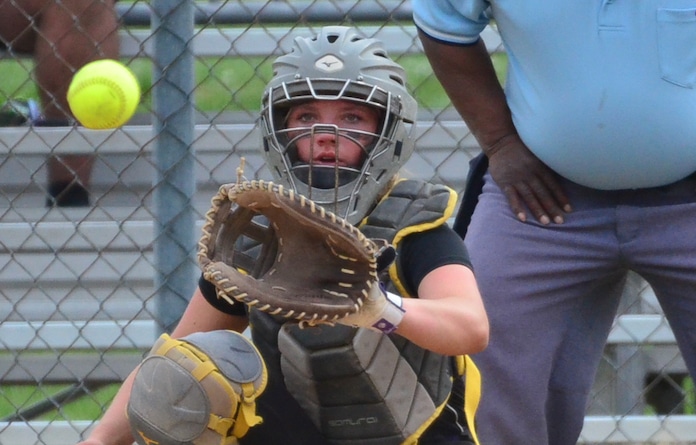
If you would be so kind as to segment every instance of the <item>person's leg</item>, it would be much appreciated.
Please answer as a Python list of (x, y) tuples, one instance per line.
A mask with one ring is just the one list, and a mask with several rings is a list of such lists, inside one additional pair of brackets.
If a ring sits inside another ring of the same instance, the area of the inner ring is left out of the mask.
[(601, 278), (588, 287), (576, 283), (577, 289), (584, 288), (584, 294), (578, 298), (575, 314), (569, 318), (562, 344), (558, 346), (548, 388), (549, 392), (546, 405), (546, 424), (549, 445), (575, 445), (583, 428), (588, 396), (593, 384), (606, 342), (625, 284), (626, 273), (622, 271), (617, 275), (612, 275)]
[(32, 25), (32, 18), (41, 8), (42, 1), (32, 0), (0, 0), (0, 38), (3, 47), (7, 48), (16, 53), (33, 53), (36, 40), (36, 30)]
[[(33, 3), (22, 4), (25, 9), (21, 9), (17, 2), (10, 0), (0, 0), (0, 51), (7, 52), (11, 55), (24, 57), (33, 53), (36, 40), (36, 33), (31, 20)], [(32, 99), (19, 98), (13, 97), (14, 92), (10, 91), (5, 95), (0, 95), (0, 126), (21, 126), (28, 125), (40, 117), (40, 105)]]
[(542, 226), (535, 221), (519, 222), (513, 215), (502, 192), (488, 178), (465, 238), (491, 324), (489, 348), (472, 357), (481, 370), (483, 383), (482, 401), (477, 416), (477, 427), (481, 443), (501, 444), (574, 445), (583, 425), (585, 404), (618, 303), (626, 272), (616, 265), (618, 253), (614, 232), (613, 212), (609, 208), (590, 209), (568, 189), (575, 211), (567, 216), (565, 224)]
[[(91, 61), (107, 58), (117, 59), (119, 54), (118, 23), (113, 0), (63, 0), (59, 2), (45, 1), (41, 11), (40, 30), (34, 53), (35, 61), (35, 76), (44, 106), (44, 121), (36, 125), (51, 126), (72, 125), (73, 120), (67, 100), (67, 91), (74, 72)], [(48, 178), (49, 204), (68, 206), (85, 206), (89, 204), (88, 192), (94, 159), (93, 155), (70, 154), (50, 157), (48, 163)]]
[(34, 53), (36, 77), (44, 107), (45, 118), (49, 120), (72, 119), (67, 100), (67, 91), (73, 75), (79, 68), (92, 61), (107, 58), (119, 58), (118, 23), (113, 0), (62, 0), (58, 2), (46, 1), (42, 10), (38, 36)]
[[(650, 284), (660, 303), (678, 342), (682, 356), (692, 377), (696, 379), (696, 239), (694, 233), (694, 221), (696, 221), (696, 176), (671, 186), (653, 191), (651, 196), (642, 197), (643, 202), (648, 206), (639, 207), (635, 206), (623, 209), (621, 215), (625, 225), (632, 228), (632, 237), (625, 240), (624, 247), (635, 271)], [(650, 205), (653, 200), (656, 205)]]

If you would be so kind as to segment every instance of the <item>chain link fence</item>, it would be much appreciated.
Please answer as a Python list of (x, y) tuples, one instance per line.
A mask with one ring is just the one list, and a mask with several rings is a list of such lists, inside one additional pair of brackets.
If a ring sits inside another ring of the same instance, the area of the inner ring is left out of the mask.
[[(199, 273), (193, 256), (201, 222), (218, 185), (236, 180), (236, 169), (244, 156), (246, 178), (266, 179), (270, 177), (258, 150), (260, 139), (255, 123), (263, 87), (270, 77), (272, 60), (289, 49), (295, 35), (309, 35), (324, 24), (350, 24), (384, 41), (391, 55), (408, 70), (411, 91), (420, 104), (417, 151), (406, 166), (407, 175), (447, 184), (461, 193), (470, 160), (480, 149), (447, 100), (423, 55), (411, 18), (410, 2), (402, 0), (349, 1), (345, 0), (191, 2), (141, 1), (117, 3), (121, 60), (134, 71), (144, 91), (138, 112), (125, 127), (102, 132), (73, 126), (41, 127), (18, 121), (6, 122), (0, 133), (0, 443), (60, 445), (77, 442), (106, 408), (119, 383), (138, 362), (160, 332), (171, 329), (193, 291)], [(611, 334), (588, 407), (581, 443), (696, 443), (695, 393), (667, 324), (649, 287), (638, 276), (629, 276), (620, 313)], [(47, 206), (49, 158), (74, 154), (94, 155), (87, 206)], [(32, 100), (40, 104), (33, 57), (5, 49), (0, 59), (0, 102)], [(503, 80), (506, 56), (493, 27), (483, 35)]]

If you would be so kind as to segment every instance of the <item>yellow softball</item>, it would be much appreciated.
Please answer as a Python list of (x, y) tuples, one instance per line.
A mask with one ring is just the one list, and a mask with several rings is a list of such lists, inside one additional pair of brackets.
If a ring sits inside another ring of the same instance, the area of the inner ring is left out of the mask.
[(67, 99), (71, 110), (74, 116), (84, 127), (92, 129), (112, 129), (124, 125), (133, 115), (140, 101), (141, 94), (140, 87), (136, 78), (129, 68), (117, 61), (109, 59), (102, 59), (87, 64), (75, 73), (68, 90)]

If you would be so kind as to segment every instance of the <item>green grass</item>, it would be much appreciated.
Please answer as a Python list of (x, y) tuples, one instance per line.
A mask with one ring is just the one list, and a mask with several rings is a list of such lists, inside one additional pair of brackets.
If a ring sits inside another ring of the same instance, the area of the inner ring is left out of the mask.
[(35, 84), (29, 74), (33, 68), (33, 62), (29, 59), (23, 59), (16, 61), (3, 59), (5, 60), (0, 60), (0, 73), (3, 73), (0, 77), (0, 103), (10, 98), (38, 98), (38, 92)]
[[(272, 58), (264, 57), (250, 58), (202, 58), (195, 61), (194, 103), (197, 109), (205, 112), (244, 111), (254, 114), (258, 112), (263, 88), (270, 78), (272, 71)], [(449, 100), (434, 76), (424, 55), (405, 55), (395, 58), (407, 71), (409, 83), (412, 93), (422, 108), (438, 110), (450, 106)], [(31, 59), (0, 60), (0, 103), (10, 98), (38, 98), (38, 93), (31, 76), (33, 65)], [(137, 59), (127, 63), (138, 79), (143, 91), (143, 97), (137, 113), (145, 113), (151, 111), (152, 63), (147, 59)], [(493, 60), (502, 83), (507, 67), (505, 55), (495, 54)]]
[(683, 383), (682, 388), (685, 393), (684, 408), (684, 414), (691, 415), (696, 414), (696, 388), (693, 379), (689, 377), (686, 377)]
[[(86, 396), (63, 405), (60, 411), (54, 410), (38, 418), (38, 420), (96, 420), (103, 414), (103, 410), (107, 407), (117, 392), (119, 385), (115, 384), (110, 384), (95, 391)], [(68, 387), (67, 385), (43, 384), (39, 387), (31, 385), (0, 385), (0, 419), (13, 414), (47, 398)], [(684, 408), (683, 414), (692, 415), (696, 414), (696, 390), (692, 379), (685, 378), (682, 388), (685, 393)], [(648, 406), (643, 414), (655, 414), (654, 410)]]
[[(37, 420), (91, 420), (98, 419), (114, 397), (119, 387), (119, 384), (110, 384), (93, 391), (86, 395), (62, 405), (60, 410), (52, 410), (37, 418)], [(29, 385), (0, 385), (0, 418), (4, 418), (26, 409), (52, 396), (69, 387), (68, 385), (50, 384), (43, 384), (39, 386)]]

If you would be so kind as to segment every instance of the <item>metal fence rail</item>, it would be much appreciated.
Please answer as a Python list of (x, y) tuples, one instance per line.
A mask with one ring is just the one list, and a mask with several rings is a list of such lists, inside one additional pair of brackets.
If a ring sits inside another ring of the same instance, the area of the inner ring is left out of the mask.
[[(77, 391), (91, 398), (95, 384), (120, 381), (132, 369), (160, 331), (157, 276), (161, 270), (155, 256), (160, 218), (152, 196), (162, 169), (156, 156), (161, 133), (150, 121), (158, 110), (146, 109), (128, 125), (113, 131), (96, 131), (77, 128), (0, 128), (0, 299), (6, 304), (0, 305), (0, 377), (3, 385), (31, 384), (40, 390), (53, 381), (70, 385), (61, 396), (67, 401)], [(671, 332), (648, 286), (638, 276), (632, 276), (626, 289), (622, 309), (611, 332), (604, 359), (594, 387), (580, 443), (653, 444), (696, 443), (696, 415), (683, 398), (694, 391), (682, 386), (685, 370)], [(194, 31), (189, 44), (195, 58), (210, 67), (227, 58), (246, 60), (256, 79), (268, 79), (262, 64), (288, 50), (294, 36), (311, 34), (319, 22), (354, 23), (366, 34), (378, 36), (397, 59), (422, 53), (412, 21), (409, 1), (394, 0), (362, 1), (315, 0), (311, 1), (194, 2)], [(251, 178), (269, 178), (258, 149), (259, 135), (254, 120), (256, 111), (241, 104), (231, 104), (234, 111), (197, 108), (191, 127), (195, 191), (191, 202), (197, 231), (217, 186), (234, 179), (241, 156), (246, 158), (246, 175)], [(479, 152), (478, 144), (452, 109), (422, 108), (417, 131), (417, 151), (404, 169), (410, 175), (447, 184), (462, 192), (470, 158)], [(90, 208), (45, 208), (45, 160), (47, 153), (97, 153), (92, 190), (96, 201)], [(18, 421), (10, 415), (0, 421), (0, 444), (73, 445), (93, 424), (92, 420), (67, 420), (59, 409), (53, 421), (25, 415), (39, 410), (24, 403), (12, 407), (24, 417)], [(128, 62), (157, 57), (160, 50), (153, 39), (152, 6), (144, 1), (117, 4), (125, 25), (121, 31), (121, 53)], [(217, 78), (220, 95), (228, 94), (231, 102), (250, 84), (239, 85)], [(493, 28), (483, 35), (490, 52), (503, 52), (501, 41)], [(0, 406), (9, 406), (4, 391), (0, 393)], [(428, 69), (424, 58), (417, 69)], [(666, 394), (678, 397), (666, 404)], [(667, 390), (655, 391), (661, 381)], [(411, 85), (415, 94), (424, 86)]]

